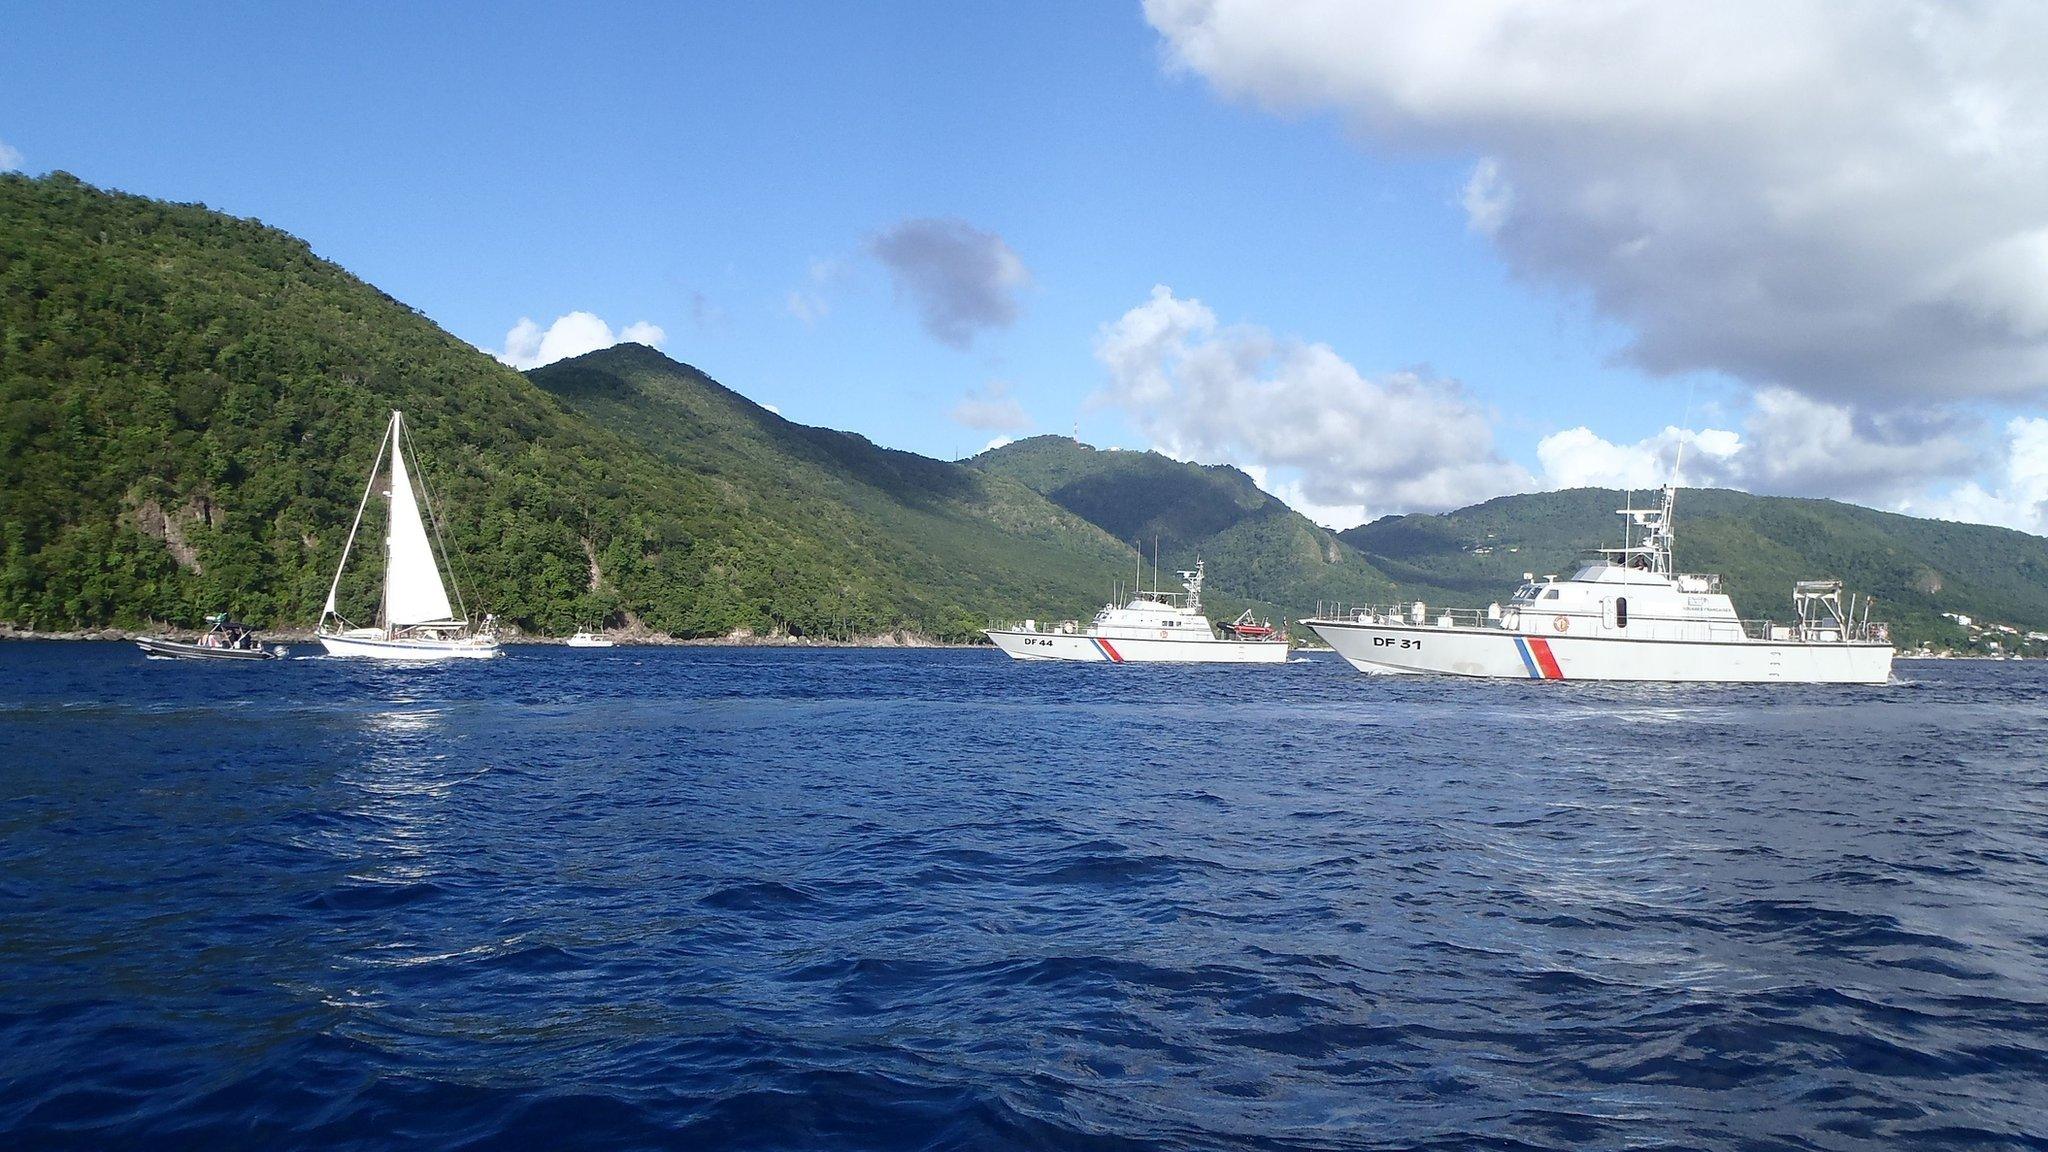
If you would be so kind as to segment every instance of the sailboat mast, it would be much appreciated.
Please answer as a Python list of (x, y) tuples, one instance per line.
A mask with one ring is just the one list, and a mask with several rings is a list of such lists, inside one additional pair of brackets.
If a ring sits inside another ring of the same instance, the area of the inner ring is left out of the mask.
[(402, 412), (394, 410), (388, 434), (392, 449), (392, 467), (390, 484), (387, 490), (387, 525), (385, 567), (385, 576), (377, 626), (389, 630), (389, 607), (392, 579), (395, 532), (392, 510), (397, 498), (398, 486), (406, 480), (400, 458), (402, 451)]
[(384, 450), (390, 439), (390, 431), (387, 427), (387, 437), (381, 441), (356, 513), (332, 582), (323, 613), (323, 621), (328, 614), (338, 616), (337, 605), (338, 588), (360, 526), (361, 521), (374, 487), (382, 463)]

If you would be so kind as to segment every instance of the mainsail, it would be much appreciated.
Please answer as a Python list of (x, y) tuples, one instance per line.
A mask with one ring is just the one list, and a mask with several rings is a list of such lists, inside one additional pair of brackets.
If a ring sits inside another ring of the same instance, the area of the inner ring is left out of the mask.
[(384, 601), (385, 626), (396, 628), (428, 622), (450, 620), (453, 614), (405, 466), (400, 421), (395, 415), (392, 431), (392, 460), (389, 529)]

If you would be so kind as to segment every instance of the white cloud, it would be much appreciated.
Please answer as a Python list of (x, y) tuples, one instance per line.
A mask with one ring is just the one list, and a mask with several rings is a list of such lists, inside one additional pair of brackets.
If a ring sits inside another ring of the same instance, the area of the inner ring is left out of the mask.
[(1906, 508), (1916, 514), (1975, 523), (1994, 524), (2048, 536), (2048, 418), (2013, 418), (2006, 426), (2005, 455), (1997, 489), (1992, 490), (1975, 481), (1966, 482), (1944, 495)]
[(1462, 192), (1461, 201), (1472, 229), (1490, 237), (1496, 235), (1506, 221), (1513, 204), (1513, 189), (1502, 176), (1498, 161), (1491, 157), (1485, 157), (1476, 164)]
[(831, 313), (831, 303), (819, 293), (800, 289), (792, 289), (785, 296), (785, 307), (789, 314), (807, 326), (811, 326)]
[(1008, 436), (997, 436), (986, 443), (982, 448), (983, 452), (992, 451), (1003, 447), (1015, 442), (1015, 438)]
[(24, 160), (24, 156), (20, 151), (9, 145), (4, 141), (0, 141), (0, 172), (7, 172), (19, 170)]
[(781, 416), (783, 412), (777, 404), (763, 402), (759, 406), (771, 413)]
[(788, 313), (808, 327), (814, 325), (829, 316), (833, 310), (832, 299), (827, 293), (843, 285), (851, 276), (851, 267), (846, 261), (834, 258), (814, 258), (809, 262), (805, 285), (789, 290), (785, 296), (785, 308)]
[(1008, 383), (992, 380), (982, 389), (969, 391), (951, 410), (950, 415), (954, 421), (970, 428), (987, 431), (1016, 431), (1030, 428), (1031, 420), (1020, 404), (1010, 393)]
[(1268, 468), (1254, 463), (1241, 467), (1258, 487), (1279, 499), (1311, 521), (1323, 527), (1339, 531), (1357, 526), (1370, 518), (1366, 506), (1358, 503), (1332, 505), (1322, 504), (1308, 497), (1300, 481), (1276, 482)]
[(1812, 400), (1785, 389), (1757, 390), (1741, 433), (1724, 429), (1687, 430), (1669, 426), (1653, 437), (1631, 444), (1613, 443), (1581, 425), (1542, 438), (1535, 451), (1549, 487), (1655, 487), (1669, 480), (1683, 444), (1681, 481), (1689, 485), (1733, 487), (1768, 494), (1837, 497), (1875, 505), (1897, 505), (1910, 500), (1937, 479), (1975, 466), (1980, 456), (1965, 429), (1953, 423), (1899, 414), (1879, 418), (1859, 414), (1847, 406)]
[(967, 349), (980, 331), (1011, 326), (1021, 311), (1019, 293), (1030, 284), (1030, 274), (1019, 257), (998, 234), (982, 231), (959, 219), (912, 219), (901, 222), (871, 241), (869, 250), (890, 272), (898, 298), (908, 298), (919, 312), (922, 325), (930, 336), (951, 347)]
[(537, 367), (625, 342), (636, 342), (659, 348), (667, 339), (662, 328), (646, 321), (633, 322), (615, 335), (607, 323), (592, 313), (575, 311), (559, 317), (544, 329), (530, 318), (524, 317), (507, 333), (503, 350), (488, 350), (503, 363), (521, 370)]
[(1703, 5), (1631, 0), (1600, 3), (1301, 0), (1146, 0), (1174, 66), (1196, 72), (1221, 92), (1283, 110), (1334, 109), (1368, 142), (1475, 161), (1462, 198), (1470, 222), (1527, 278), (1571, 290), (1634, 331), (1627, 358), (1651, 372), (1716, 369), (1758, 386), (1879, 408), (1973, 397), (2011, 398), (2048, 391), (2048, 81), (2037, 47), (2048, 39), (2048, 5), (2018, 2), (1776, 0)]
[(1094, 402), (1121, 407), (1160, 450), (1180, 459), (1232, 463), (1267, 478), (1268, 490), (1303, 507), (1383, 512), (1446, 509), (1533, 485), (1533, 476), (1496, 454), (1490, 415), (1468, 398), (1455, 383), (1406, 372), (1367, 379), (1326, 345), (1280, 338), (1257, 326), (1220, 327), (1211, 309), (1159, 285), (1149, 300), (1100, 330), (1094, 352), (1111, 377)]
[(1634, 444), (1615, 444), (1582, 425), (1544, 437), (1536, 448), (1545, 483), (1554, 488), (1598, 487), (1621, 488), (1655, 488), (1671, 479), (1679, 445), (1686, 445), (1693, 483), (1725, 483), (1726, 463), (1743, 448), (1738, 433), (1709, 429), (1697, 432), (1669, 426), (1657, 435)]

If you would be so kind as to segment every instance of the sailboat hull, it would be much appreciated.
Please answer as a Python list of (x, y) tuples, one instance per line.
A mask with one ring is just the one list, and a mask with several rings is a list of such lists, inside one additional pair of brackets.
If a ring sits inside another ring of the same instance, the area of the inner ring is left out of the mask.
[(409, 638), (387, 639), (378, 637), (323, 634), (318, 639), (330, 656), (396, 661), (437, 661), (455, 659), (487, 659), (502, 655), (502, 646), (494, 637), (469, 637), (458, 639)]

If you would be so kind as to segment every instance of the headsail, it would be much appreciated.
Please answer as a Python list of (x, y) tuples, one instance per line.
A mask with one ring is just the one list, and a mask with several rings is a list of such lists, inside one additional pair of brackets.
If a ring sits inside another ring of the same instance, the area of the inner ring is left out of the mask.
[(384, 609), (386, 625), (394, 628), (434, 621), (451, 620), (452, 611), (417, 503), (401, 451), (400, 418), (395, 416), (392, 434), (393, 445)]

